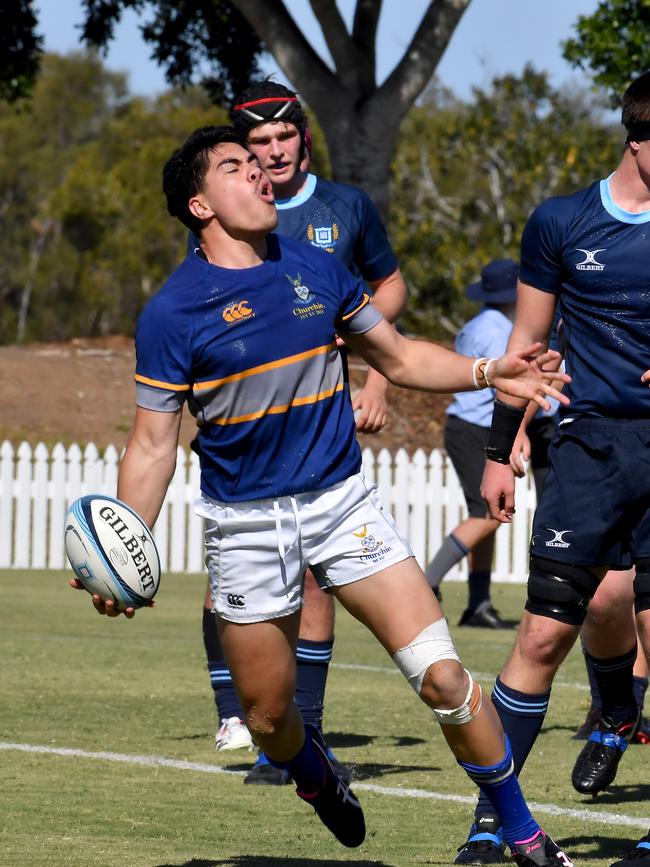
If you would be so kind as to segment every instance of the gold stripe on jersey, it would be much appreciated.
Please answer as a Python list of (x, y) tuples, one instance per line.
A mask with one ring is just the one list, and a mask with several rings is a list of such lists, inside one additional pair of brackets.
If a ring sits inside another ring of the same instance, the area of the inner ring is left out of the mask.
[(343, 322), (353, 317), (360, 310), (368, 304), (370, 300), (370, 296), (366, 293), (364, 293), (362, 302), (354, 309), (350, 312), (341, 317), (339, 321)]
[(220, 387), (225, 384), (238, 381), (255, 375), (286, 366), (324, 354), (336, 348), (336, 343), (332, 343), (271, 362), (266, 363), (216, 380), (196, 382), (193, 389), (196, 392), (207, 389)]
[(175, 384), (149, 378), (137, 373), (133, 376), (137, 382), (154, 387), (177, 392), (190, 390), (191, 386), (188, 384)]
[(246, 422), (261, 418), (267, 415), (281, 414), (285, 413), (294, 407), (313, 404), (331, 397), (344, 389), (344, 383), (338, 383), (334, 388), (312, 395), (297, 397), (288, 404), (272, 406), (259, 411), (240, 416), (215, 418), (209, 420), (210, 423), (224, 426)]

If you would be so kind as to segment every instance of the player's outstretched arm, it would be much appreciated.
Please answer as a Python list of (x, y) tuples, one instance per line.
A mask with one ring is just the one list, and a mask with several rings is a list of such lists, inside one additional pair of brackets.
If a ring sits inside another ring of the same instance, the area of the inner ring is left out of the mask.
[[(118, 480), (117, 498), (135, 510), (151, 528), (159, 514), (169, 484), (174, 474), (182, 412), (157, 412), (138, 407), (119, 471)], [(97, 595), (92, 595), (92, 602), (98, 613), (111, 617), (116, 617), (123, 613), (129, 619), (135, 615), (135, 608), (117, 609), (112, 600), (104, 601)], [(76, 589), (85, 589), (77, 579), (73, 577), (69, 584)]]
[[(429, 342), (403, 338), (387, 321), (382, 321), (364, 334), (346, 336), (347, 342), (373, 366), (395, 384), (403, 387), (436, 392), (454, 392), (475, 389), (477, 372), (474, 358), (470, 358)], [(568, 382), (568, 377), (544, 369), (546, 364), (555, 361), (557, 354), (551, 351), (541, 353), (542, 343), (535, 343), (491, 361), (487, 371), (488, 381), (480, 380), (480, 386), (490, 385), (523, 401), (534, 400), (546, 409), (549, 405), (545, 395), (552, 396), (564, 403), (569, 403), (551, 383), (559, 378)]]

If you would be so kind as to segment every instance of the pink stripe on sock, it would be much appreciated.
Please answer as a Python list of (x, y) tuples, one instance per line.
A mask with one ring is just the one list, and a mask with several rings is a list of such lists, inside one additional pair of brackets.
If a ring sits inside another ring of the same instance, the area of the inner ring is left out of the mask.
[(540, 834), (543, 835), (544, 833), (542, 829), (539, 829), (532, 837), (525, 840), (515, 841), (515, 845), (522, 845), (530, 843), (536, 839)]

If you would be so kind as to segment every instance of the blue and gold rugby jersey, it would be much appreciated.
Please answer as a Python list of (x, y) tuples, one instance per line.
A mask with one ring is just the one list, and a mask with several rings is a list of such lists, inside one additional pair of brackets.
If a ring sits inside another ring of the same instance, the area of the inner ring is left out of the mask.
[(213, 266), (192, 252), (143, 310), (136, 328), (136, 377), (138, 406), (157, 411), (177, 411), (186, 400), (200, 427), (201, 489), (208, 497), (227, 502), (274, 497), (328, 487), (359, 471), (361, 456), (356, 440), (354, 419), (339, 352), (334, 341), (335, 333), (362, 333), (374, 327), (383, 317), (370, 303), (363, 284), (334, 258), (288, 238), (269, 234), (267, 260), (255, 268), (232, 270)]
[(632, 213), (622, 210), (613, 202), (608, 178), (570, 196), (549, 199), (537, 208), (529, 219), (522, 236), (520, 278), (532, 286), (558, 296), (566, 342), (566, 369), (574, 380), (564, 388), (572, 403), (560, 410), (563, 416), (589, 415), (622, 418), (650, 418), (650, 390), (639, 378), (650, 365), (650, 212)]
[(392, 274), (399, 266), (379, 213), (368, 195), (362, 190), (346, 184), (328, 181), (309, 173), (306, 183), (299, 194), (289, 199), (275, 199), (278, 218), (277, 232), (333, 254), (348, 267), (351, 272), (367, 281), (380, 280)]

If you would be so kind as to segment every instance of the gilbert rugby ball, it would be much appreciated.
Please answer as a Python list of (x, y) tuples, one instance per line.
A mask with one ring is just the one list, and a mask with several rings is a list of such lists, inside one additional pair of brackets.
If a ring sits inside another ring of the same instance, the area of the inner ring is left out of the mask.
[(123, 610), (129, 607), (137, 608), (147, 605), (157, 592), (160, 579), (160, 562), (155, 543), (149, 529), (136, 512), (120, 501), (104, 495), (92, 494), (77, 499), (67, 511), (65, 526), (65, 551), (77, 578), (90, 593), (99, 595), (104, 601), (113, 600), (116, 607)]

